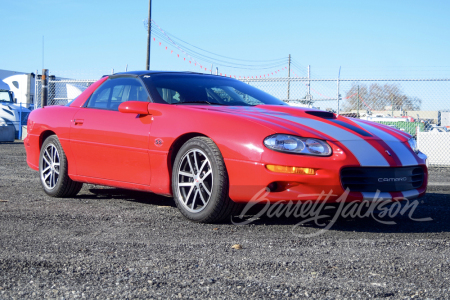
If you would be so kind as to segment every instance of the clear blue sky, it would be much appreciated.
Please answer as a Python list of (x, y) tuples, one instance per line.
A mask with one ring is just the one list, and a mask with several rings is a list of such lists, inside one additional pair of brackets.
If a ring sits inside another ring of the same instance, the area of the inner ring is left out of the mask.
[[(337, 77), (338, 67), (342, 66), (341, 77), (450, 77), (450, 1), (305, 1), (229, 0), (225, 1), (197, 0), (153, 0), (152, 17), (160, 26), (172, 34), (196, 46), (221, 55), (246, 60), (266, 60), (287, 57), (290, 53), (298, 66), (293, 70), (299, 75), (305, 75), (307, 65), (311, 65), (313, 77)], [(42, 69), (42, 36), (45, 36), (45, 66), (53, 74), (61, 76), (96, 78), (112, 70), (123, 71), (128, 63), (128, 70), (145, 69), (147, 31), (142, 24), (148, 13), (148, 0), (109, 1), (99, 0), (21, 0), (11, 1), (1, 0), (1, 6), (3, 43), (0, 49), (0, 69), (30, 72)], [(151, 68), (161, 70), (192, 70), (199, 71), (158, 44), (158, 40), (152, 43), (152, 55)], [(220, 67), (221, 72), (244, 76), (262, 74), (259, 70), (239, 70)]]

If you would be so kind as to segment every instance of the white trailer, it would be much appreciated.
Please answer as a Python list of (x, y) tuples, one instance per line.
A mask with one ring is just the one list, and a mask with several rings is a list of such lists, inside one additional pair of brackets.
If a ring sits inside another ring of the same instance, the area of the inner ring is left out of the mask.
[(14, 102), (20, 105), (24, 106), (28, 108), (34, 104), (35, 96), (35, 73), (30, 73), (28, 74), (21, 74), (10, 76), (2, 80), (9, 86), (9, 91), (11, 91), (13, 95)]
[[(15, 131), (15, 138), (21, 138), (20, 134), (22, 130), (22, 126), (26, 125), (27, 123), (28, 116), (31, 111), (27, 108), (29, 105), (25, 100), (25, 103), (17, 103), (18, 99), (16, 98), (14, 93), (10, 90), (10, 86), (4, 82), (0, 80), (0, 117), (5, 123), (14, 125)], [(15, 75), (10, 77), (21, 76), (22, 75)]]

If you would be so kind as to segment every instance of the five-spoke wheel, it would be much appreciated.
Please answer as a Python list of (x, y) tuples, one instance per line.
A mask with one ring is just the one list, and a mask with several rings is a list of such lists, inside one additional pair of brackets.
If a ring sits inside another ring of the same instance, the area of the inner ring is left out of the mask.
[(55, 197), (71, 197), (76, 195), (82, 188), (82, 183), (73, 181), (68, 175), (68, 163), (63, 149), (57, 136), (55, 135), (51, 135), (46, 138), (42, 145), (40, 155), (39, 166), (40, 180), (45, 192), (49, 195)]
[(204, 209), (210, 200), (213, 187), (213, 175), (211, 163), (205, 153), (199, 149), (194, 148), (185, 153), (181, 160), (178, 171), (178, 188), (182, 199), (182, 203), (189, 212), (199, 212)]
[(56, 147), (53, 143), (47, 144), (45, 149), (42, 149), (43, 153), (42, 160), (43, 158), (42, 164), (42, 168), (40, 171), (41, 180), (43, 184), (48, 189), (53, 189), (56, 185), (58, 181), (59, 177), (60, 163), (60, 159), (58, 151)]
[(216, 144), (210, 139), (206, 137), (194, 137), (185, 143), (178, 152), (173, 165), (172, 182), (172, 188), (176, 205), (185, 217), (193, 221), (209, 223), (214, 222), (218, 222), (230, 216), (237, 206), (228, 196), (228, 177), (223, 158)]

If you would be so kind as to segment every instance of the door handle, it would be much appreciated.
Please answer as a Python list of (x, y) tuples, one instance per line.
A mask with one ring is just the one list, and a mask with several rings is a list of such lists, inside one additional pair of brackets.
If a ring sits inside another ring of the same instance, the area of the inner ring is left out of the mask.
[(84, 121), (83, 119), (75, 119), (71, 121), (75, 122), (74, 123), (74, 125), (82, 125)]

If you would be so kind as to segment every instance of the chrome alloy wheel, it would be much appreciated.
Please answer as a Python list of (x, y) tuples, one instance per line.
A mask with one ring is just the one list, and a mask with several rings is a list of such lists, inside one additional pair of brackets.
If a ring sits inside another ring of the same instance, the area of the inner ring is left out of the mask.
[(213, 189), (213, 176), (211, 163), (206, 155), (203, 151), (194, 148), (185, 153), (180, 162), (178, 169), (178, 175), (177, 173), (179, 195), (180, 201), (187, 210), (194, 213), (198, 213), (204, 209), (210, 200)]
[(41, 179), (46, 188), (51, 189), (55, 188), (56, 184), (58, 183), (60, 170), (60, 159), (58, 151), (54, 144), (51, 143), (46, 146), (42, 159), (42, 167), (40, 173)]

